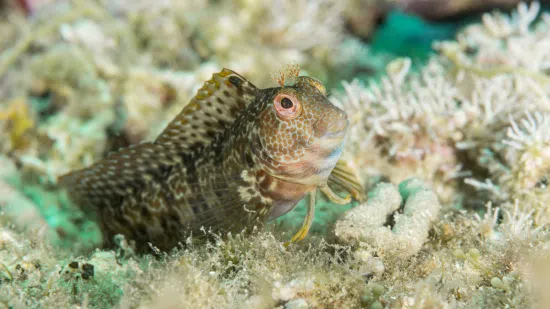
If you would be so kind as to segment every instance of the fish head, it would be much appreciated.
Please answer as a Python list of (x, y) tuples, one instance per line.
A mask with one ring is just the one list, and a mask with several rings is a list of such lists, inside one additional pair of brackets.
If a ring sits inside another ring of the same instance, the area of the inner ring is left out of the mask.
[(321, 185), (326, 181), (341, 155), (347, 130), (349, 125), (346, 113), (328, 100), (326, 90), (320, 81), (310, 77), (301, 76), (296, 78), (295, 85), (259, 90), (265, 93), (259, 95), (261, 109), (257, 118), (258, 136), (261, 145), (257, 150), (256, 154), (265, 171), (272, 176), (287, 182), (308, 185)]

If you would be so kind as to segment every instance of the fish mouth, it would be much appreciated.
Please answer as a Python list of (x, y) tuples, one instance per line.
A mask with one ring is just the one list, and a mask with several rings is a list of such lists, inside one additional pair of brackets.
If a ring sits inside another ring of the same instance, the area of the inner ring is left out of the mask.
[(345, 119), (340, 119), (340, 120), (333, 122), (329, 127), (326, 132), (322, 137), (323, 138), (327, 138), (331, 139), (335, 138), (339, 138), (343, 137), (346, 133), (349, 126), (349, 120)]

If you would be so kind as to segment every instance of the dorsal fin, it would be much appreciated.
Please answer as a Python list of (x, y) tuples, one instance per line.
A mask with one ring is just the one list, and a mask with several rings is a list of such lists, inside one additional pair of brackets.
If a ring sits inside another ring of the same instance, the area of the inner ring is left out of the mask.
[(195, 149), (208, 145), (220, 134), (226, 131), (240, 113), (254, 100), (257, 88), (240, 75), (228, 69), (223, 69), (220, 73), (213, 74), (212, 78), (203, 85), (187, 106), (182, 110), (153, 143), (147, 142), (116, 152), (87, 168), (64, 175), (59, 178), (59, 184), (69, 189), (69, 193), (74, 199), (94, 205), (116, 203), (116, 199), (125, 196), (134, 190), (140, 188), (154, 177), (161, 177), (172, 166), (180, 161), (183, 154), (191, 153)]
[(239, 115), (255, 98), (257, 88), (240, 75), (228, 69), (223, 69), (222, 71), (213, 75), (203, 86), (185, 107), (158, 137), (154, 143), (162, 146), (171, 151), (175, 151), (179, 153), (188, 153), (199, 147), (208, 145), (220, 134), (226, 131)]

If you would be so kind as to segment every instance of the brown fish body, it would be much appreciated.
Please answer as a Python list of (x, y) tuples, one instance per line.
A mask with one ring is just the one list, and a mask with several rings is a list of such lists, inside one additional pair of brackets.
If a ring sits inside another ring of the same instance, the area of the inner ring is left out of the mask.
[[(277, 217), (289, 211), (306, 195), (326, 183), (341, 154), (347, 123), (346, 115), (326, 99), (326, 92), (318, 81), (305, 77), (299, 77), (295, 86), (264, 89), (258, 89), (239, 75), (225, 68), (204, 85), (193, 99), (154, 142), (141, 144), (114, 154), (86, 169), (63, 176), (60, 182), (70, 188), (70, 195), (81, 205), (90, 206), (99, 212), (100, 222), (105, 238), (110, 241), (115, 234), (122, 234), (142, 245), (148, 242), (162, 249), (169, 249), (181, 241), (184, 233), (203, 234), (202, 228), (222, 232), (237, 232)], [(341, 186), (346, 187), (345, 183), (340, 181)]]

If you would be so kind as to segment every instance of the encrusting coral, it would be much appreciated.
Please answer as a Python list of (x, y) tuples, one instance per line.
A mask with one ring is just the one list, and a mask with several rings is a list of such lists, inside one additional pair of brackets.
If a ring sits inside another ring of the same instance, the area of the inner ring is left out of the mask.
[[(410, 179), (401, 183), (398, 190), (395, 186), (383, 183), (376, 186), (369, 194), (369, 199), (367, 203), (356, 207), (346, 212), (336, 223), (334, 232), (336, 236), (342, 243), (354, 245), (360, 247), (366, 247), (381, 257), (388, 256), (395, 258), (406, 258), (418, 253), (422, 245), (427, 241), (428, 233), (432, 223), (437, 219), (441, 206), (434, 192), (430, 190), (418, 179)], [(389, 216), (394, 223), (391, 229), (386, 225)], [(397, 212), (404, 202), (402, 213)]]

